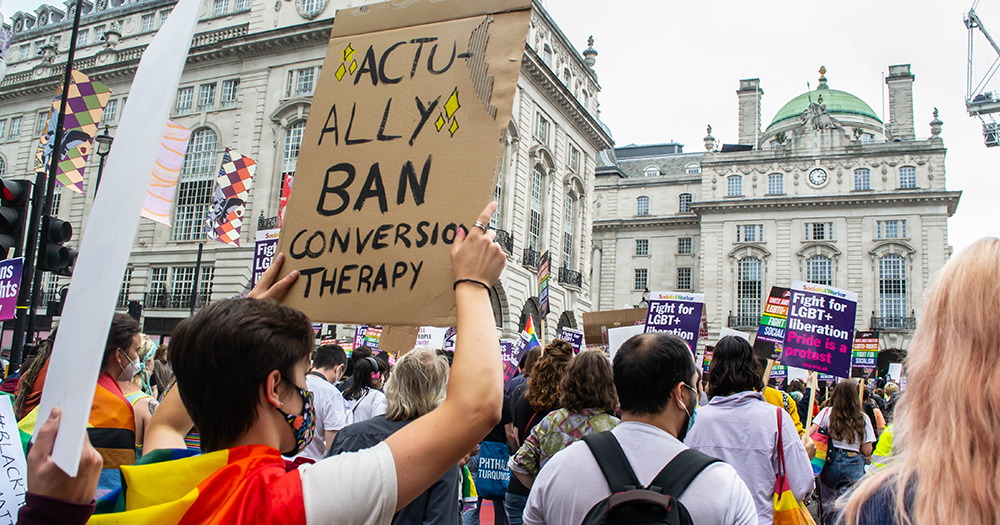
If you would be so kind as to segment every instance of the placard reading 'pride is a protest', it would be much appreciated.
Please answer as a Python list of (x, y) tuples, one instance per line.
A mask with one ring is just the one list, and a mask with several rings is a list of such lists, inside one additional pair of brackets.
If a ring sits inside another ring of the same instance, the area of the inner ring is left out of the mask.
[(820, 372), (839, 377), (849, 377), (856, 312), (857, 293), (827, 286), (797, 281), (792, 281), (781, 364)]
[(418, 326), (454, 326), (456, 312), (450, 251), (460, 229), (469, 230), (492, 196), (504, 153), (503, 135), (509, 124), (531, 13), (530, 0), (486, 0), (474, 2), (444, 0), (435, 2), (387, 2), (338, 11), (299, 153), (293, 190), (285, 212), (279, 250), (287, 255), (281, 274), (299, 270), (300, 276), (283, 301), (318, 321)]
[(648, 309), (645, 326), (645, 333), (654, 332), (670, 333), (677, 336), (686, 341), (694, 353), (699, 335), (704, 299), (704, 294), (694, 293), (664, 292), (651, 292), (648, 301)]

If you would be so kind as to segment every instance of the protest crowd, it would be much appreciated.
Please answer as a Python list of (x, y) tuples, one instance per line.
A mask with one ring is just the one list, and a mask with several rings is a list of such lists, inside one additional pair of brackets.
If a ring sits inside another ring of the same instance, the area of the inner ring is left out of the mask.
[[(984, 239), (953, 258), (937, 278), (908, 361), (905, 394), (895, 382), (843, 379), (820, 387), (814, 375), (780, 384), (763, 376), (772, 364), (757, 356), (747, 339), (729, 335), (717, 341), (707, 373), (698, 366), (686, 341), (671, 334), (647, 333), (629, 337), (611, 359), (600, 349), (576, 349), (559, 338), (545, 344), (525, 333), (517, 374), (504, 381), (487, 284), (495, 281), (506, 263), (492, 230), (476, 227), (458, 233), (451, 254), (458, 319), (456, 349), (416, 348), (395, 358), (361, 345), (350, 353), (334, 343), (316, 347), (309, 318), (278, 302), (299, 273), (276, 279), (284, 258), (280, 254), (248, 297), (213, 303), (175, 328), (168, 348), (151, 343), (134, 319), (117, 313), (110, 327), (78, 472), (70, 478), (50, 458), (62, 412), (37, 413), (55, 332), (6, 381), (24, 438), (40, 426), (28, 456), (27, 494), (18, 524), (131, 523), (407, 523), (476, 524), (490, 512), (494, 523), (527, 524), (634, 523), (751, 524), (814, 522), (807, 505), (814, 505), (821, 524), (996, 523), (995, 467), (1000, 455), (992, 436), (1000, 403), (994, 375), (1000, 338), (993, 314), (1000, 298), (1000, 239)], [(496, 204), (489, 205), (476, 224), (487, 224)], [(964, 413), (964, 425), (952, 424), (955, 413)]]

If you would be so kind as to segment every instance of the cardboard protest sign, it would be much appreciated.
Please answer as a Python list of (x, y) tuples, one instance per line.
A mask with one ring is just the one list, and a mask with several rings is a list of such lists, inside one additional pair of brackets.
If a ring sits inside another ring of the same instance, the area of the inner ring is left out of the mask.
[(0, 476), (0, 522), (13, 523), (17, 522), (17, 510), (25, 504), (27, 472), (27, 467), (25, 455), (20, 438), (20, 434), (11, 402), (12, 398), (7, 396), (0, 400), (0, 458), (3, 462), (4, 467)]
[(415, 327), (401, 326), (393, 326), (389, 327), (384, 327), (379, 342), (379, 349), (387, 352), (393, 356), (399, 356), (403, 355), (416, 347), (416, 343), (418, 336), (419, 328)]
[(638, 325), (624, 326), (616, 328), (612, 328), (608, 330), (609, 344), (609, 358), (613, 361), (617, 352), (623, 343), (633, 336), (641, 334), (645, 332), (645, 325)]
[(19, 258), (11, 259), (0, 262), (0, 320), (9, 320), (15, 318), (16, 307), (20, 286), (24, 258)]
[(781, 359), (781, 364), (798, 367), (840, 377), (849, 377), (856, 312), (857, 293), (849, 291), (795, 280), (791, 287), (785, 337)]
[(705, 294), (693, 293), (667, 292), (651, 292), (648, 301), (648, 311), (645, 324), (645, 331), (675, 334), (686, 341), (694, 353), (700, 331), (701, 320)]
[(610, 346), (608, 335), (608, 329), (625, 326), (643, 325), (647, 315), (647, 309), (633, 309), (629, 309), (594, 312), (584, 312), (583, 319), (585, 342), (589, 345), (601, 345)]
[(581, 350), (584, 342), (584, 332), (581, 330), (565, 327), (561, 331), (559, 338), (569, 343), (573, 348), (574, 354), (578, 354)]
[(856, 331), (853, 346), (852, 367), (856, 372), (854, 377), (863, 377), (877, 367), (878, 352), (879, 346), (879, 335), (877, 331)]
[(277, 245), (280, 229), (258, 230), (256, 235), (252, 274), (251, 288), (255, 287), (257, 282), (271, 264)]
[(776, 359), (780, 358), (781, 345), (783, 344), (790, 292), (789, 288), (773, 286), (770, 290), (758, 327), (757, 335), (754, 341), (753, 347), (755, 355), (761, 359)]
[(509, 123), (531, 14), (530, 0), (422, 1), (387, 2), (338, 11), (298, 157), (294, 185), (285, 212), (279, 250), (288, 255), (281, 275), (297, 270), (301, 273), (283, 301), (319, 321), (419, 326), (454, 326), (456, 312), (449, 252), (460, 228), (468, 230), (491, 198), (504, 153), (503, 135)]
[(539, 312), (543, 319), (550, 313), (549, 294), (549, 279), (551, 258), (550, 251), (546, 251), (541, 257), (537, 273), (538, 283), (538, 302)]
[(515, 347), (515, 341), (508, 339), (504, 339), (500, 341), (500, 346), (503, 369), (504, 385), (518, 373), (518, 366), (521, 356), (514, 351)]

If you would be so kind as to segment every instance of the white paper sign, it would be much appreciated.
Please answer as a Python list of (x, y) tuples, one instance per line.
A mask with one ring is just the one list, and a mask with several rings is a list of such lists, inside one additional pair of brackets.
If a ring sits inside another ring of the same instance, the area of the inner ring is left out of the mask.
[(447, 328), (425, 326), (420, 328), (414, 348), (429, 348), (437, 350), (444, 349), (444, 345)]
[(58, 406), (64, 410), (52, 454), (52, 461), (70, 476), (76, 476), (95, 389), (121, 282), (133, 244), (148, 184), (184, 65), (202, 4), (201, 0), (180, 0), (144, 52), (129, 93), (130, 104), (125, 105), (116, 138), (104, 171), (104, 188), (97, 195), (80, 244), (80, 249), (52, 353), (39, 410), (40, 414), (49, 414), (52, 408)]
[(27, 467), (24, 452), (21, 444), (19, 431), (9, 396), (5, 396), (0, 402), (0, 460), (2, 464), (0, 471), (0, 523), (17, 523), (17, 511), (25, 502)]
[(898, 382), (902, 376), (902, 363), (890, 363), (888, 369), (888, 374), (890, 378), (894, 381)]
[(613, 361), (618, 350), (624, 342), (633, 336), (644, 333), (645, 329), (645, 325), (638, 325), (626, 326), (608, 329), (609, 351), (610, 359)]
[(739, 331), (726, 327), (722, 327), (720, 334), (720, 339), (729, 336), (739, 337), (742, 338), (748, 342), (750, 341), (750, 335), (744, 332)]
[(790, 382), (796, 379), (799, 379), (806, 383), (809, 373), (807, 370), (789, 366), (787, 369), (787, 378), (789, 382)]

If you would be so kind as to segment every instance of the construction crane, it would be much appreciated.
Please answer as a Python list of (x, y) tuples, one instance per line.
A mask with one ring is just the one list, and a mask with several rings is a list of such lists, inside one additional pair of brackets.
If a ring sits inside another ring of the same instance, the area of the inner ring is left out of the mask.
[[(979, 118), (983, 125), (984, 140), (987, 147), (994, 147), (1000, 145), (1000, 126), (994, 118), (994, 114), (1000, 112), (1000, 93), (992, 91), (985, 91), (986, 87), (1000, 67), (1000, 47), (987, 30), (975, 10), (980, 0), (976, 0), (964, 18), (964, 22), (968, 32), (968, 69), (966, 102), (967, 110), (970, 116)], [(974, 38), (977, 29), (981, 32), (997, 54), (996, 58), (978, 83), (974, 85), (973, 60)]]

